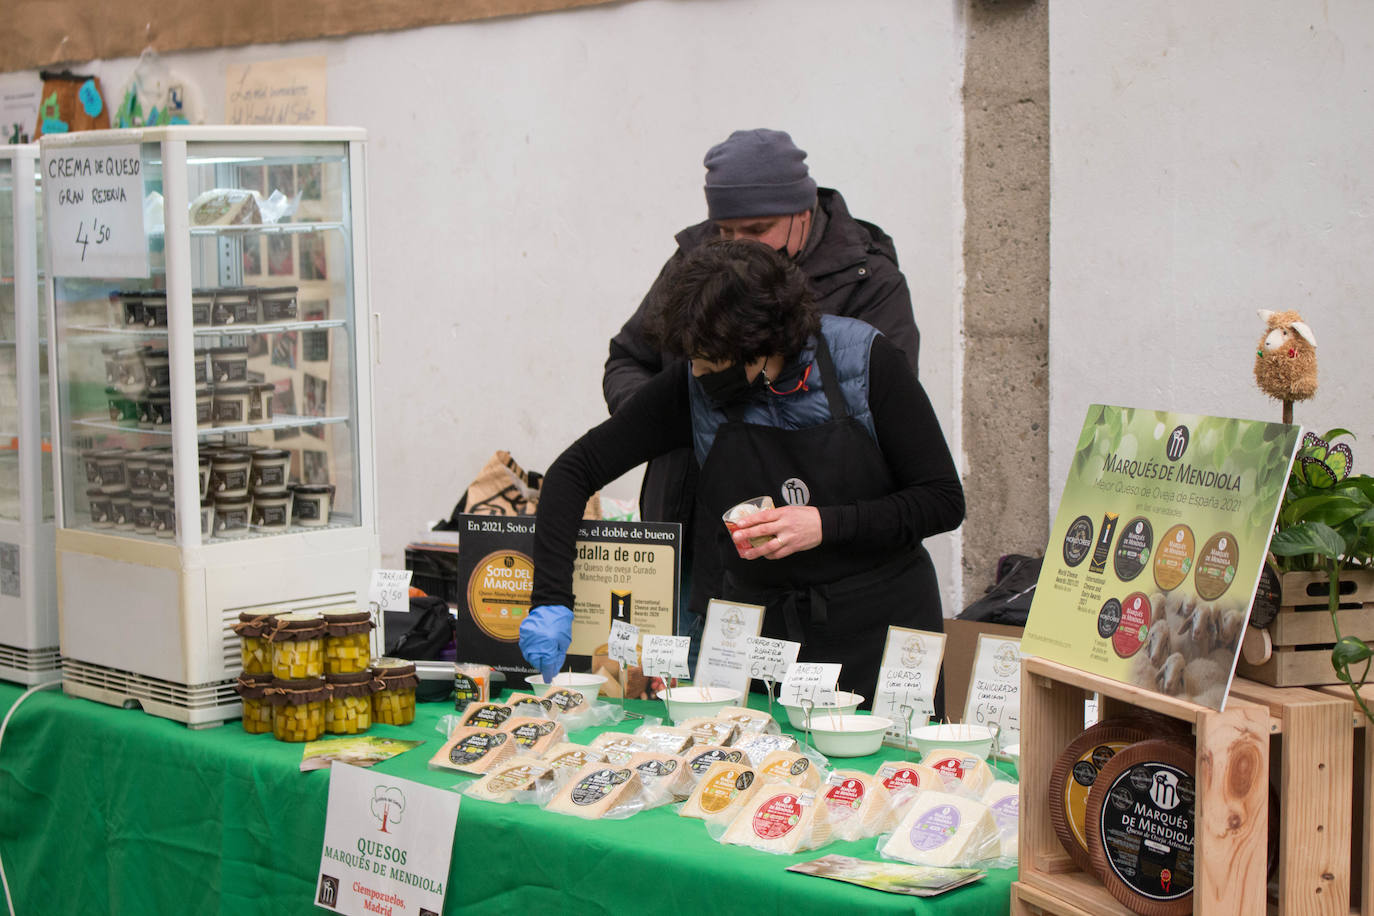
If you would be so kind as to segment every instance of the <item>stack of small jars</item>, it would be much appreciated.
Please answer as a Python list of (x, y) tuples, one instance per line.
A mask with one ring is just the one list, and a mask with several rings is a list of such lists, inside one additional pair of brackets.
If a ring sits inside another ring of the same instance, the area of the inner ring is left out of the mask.
[(325, 730), (331, 734), (356, 734), (367, 731), (372, 721), (372, 697), (382, 685), (370, 669), (370, 632), (374, 626), (368, 612), (348, 609), (324, 610), (321, 615), (325, 623), (324, 658), (325, 679), (330, 688), (330, 696), (325, 713)]

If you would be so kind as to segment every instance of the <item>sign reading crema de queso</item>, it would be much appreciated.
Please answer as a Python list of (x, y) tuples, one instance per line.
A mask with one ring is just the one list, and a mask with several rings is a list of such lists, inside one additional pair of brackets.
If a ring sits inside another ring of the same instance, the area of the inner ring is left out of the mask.
[(52, 255), (54, 271), (57, 277), (149, 277), (148, 246), (144, 222), (144, 189), (140, 147), (136, 144), (112, 146), (43, 147), (42, 169), (47, 242)]

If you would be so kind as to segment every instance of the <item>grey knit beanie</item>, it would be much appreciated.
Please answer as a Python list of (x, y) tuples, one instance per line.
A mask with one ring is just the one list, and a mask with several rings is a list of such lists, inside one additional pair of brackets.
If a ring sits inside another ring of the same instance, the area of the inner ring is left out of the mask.
[(786, 132), (766, 129), (738, 130), (708, 151), (704, 159), (706, 169), (705, 194), (708, 206), (708, 218), (715, 220), (792, 214), (811, 209), (817, 202), (817, 186), (804, 161), (806, 153), (797, 147)]

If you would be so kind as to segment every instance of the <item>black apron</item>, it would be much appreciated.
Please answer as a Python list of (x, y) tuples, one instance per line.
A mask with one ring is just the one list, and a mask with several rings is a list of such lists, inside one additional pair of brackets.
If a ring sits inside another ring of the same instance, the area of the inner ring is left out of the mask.
[[(841, 662), (840, 688), (862, 694), (872, 704), (888, 625), (943, 632), (939, 590), (932, 562), (924, 548), (901, 545), (874, 551), (824, 543), (780, 560), (741, 560), (720, 517), (735, 504), (766, 494), (778, 505), (839, 505), (886, 496), (896, 488), (879, 447), (862, 423), (850, 415), (824, 335), (817, 334), (815, 358), (832, 419), (811, 428), (789, 430), (742, 422), (743, 405), (729, 407), (699, 474), (698, 497), (704, 531), (714, 531), (714, 545), (724, 572), (721, 598), (766, 606), (762, 635), (801, 642), (800, 661)], [(937, 708), (944, 698), (937, 693)]]

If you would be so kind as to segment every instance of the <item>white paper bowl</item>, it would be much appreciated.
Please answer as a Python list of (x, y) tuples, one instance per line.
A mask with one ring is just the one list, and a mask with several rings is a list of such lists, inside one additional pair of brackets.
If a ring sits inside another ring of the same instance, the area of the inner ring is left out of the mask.
[[(844, 691), (835, 691), (835, 705), (816, 705), (812, 710), (812, 721), (814, 726), (822, 716), (837, 715), (853, 715), (865, 698), (861, 695)], [(798, 706), (784, 705), (790, 725), (795, 729), (800, 730), (805, 729), (806, 711), (804, 707)]]
[(714, 687), (680, 686), (667, 689), (660, 693), (666, 704), (669, 718), (675, 723), (694, 717), (712, 717), (721, 710), (729, 706), (739, 705), (742, 696), (741, 692), (730, 688)]
[(870, 715), (837, 715), (833, 717), (828, 714), (812, 715), (812, 737), (817, 749), (829, 757), (853, 757), (866, 756), (877, 752), (881, 747), (885, 731), (894, 724), (891, 719)]
[(938, 749), (949, 749), (969, 754), (985, 760), (991, 755), (995, 737), (995, 730), (986, 726), (967, 724), (944, 723), (935, 725), (930, 725), (912, 730), (911, 737), (923, 759), (932, 751)]
[(607, 680), (606, 676), (588, 673), (559, 672), (551, 684), (546, 684), (541, 674), (530, 675), (526, 679), (533, 693), (540, 696), (550, 686), (567, 688), (581, 692), (589, 705), (596, 701), (601, 687)]

